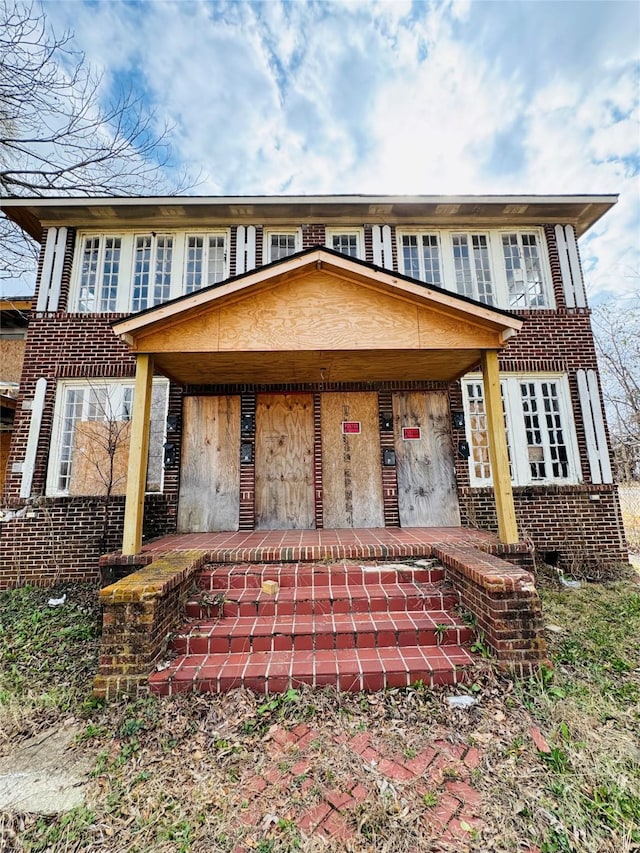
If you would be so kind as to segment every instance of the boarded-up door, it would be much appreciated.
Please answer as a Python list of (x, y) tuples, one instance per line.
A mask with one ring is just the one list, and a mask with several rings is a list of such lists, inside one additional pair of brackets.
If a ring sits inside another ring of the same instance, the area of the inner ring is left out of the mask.
[(309, 394), (258, 394), (256, 414), (255, 481), (255, 523), (257, 529), (309, 529), (315, 527), (313, 463), (314, 429), (313, 412), (313, 397)]
[(180, 491), (178, 513), (178, 531), (185, 532), (231, 531), (238, 530), (240, 487), (240, 396), (207, 397), (185, 397), (183, 412), (183, 440)]
[(393, 395), (394, 424), (397, 470), (399, 514), (401, 527), (460, 526), (460, 519), (454, 470), (453, 453), (449, 428), (449, 409), (447, 395), (443, 392), (398, 392)]
[(351, 393), (325, 393), (321, 399), (323, 497), (323, 522), (325, 528), (367, 528), (384, 526), (384, 519), (377, 393), (357, 392)]

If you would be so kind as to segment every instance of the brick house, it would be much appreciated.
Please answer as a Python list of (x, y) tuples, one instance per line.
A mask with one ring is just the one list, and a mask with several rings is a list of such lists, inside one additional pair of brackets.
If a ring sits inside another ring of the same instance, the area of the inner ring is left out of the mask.
[(616, 196), (308, 197), (45, 199), (4, 199), (1, 209), (42, 245), (4, 496), (5, 519), (0, 526), (3, 585), (97, 576), (99, 555), (111, 550), (135, 556), (143, 542), (166, 533), (274, 529), (476, 526), (496, 531), (505, 545), (528, 539), (545, 559), (571, 570), (618, 563), (627, 558), (616, 488), (612, 481), (608, 437), (577, 242), (616, 201)]

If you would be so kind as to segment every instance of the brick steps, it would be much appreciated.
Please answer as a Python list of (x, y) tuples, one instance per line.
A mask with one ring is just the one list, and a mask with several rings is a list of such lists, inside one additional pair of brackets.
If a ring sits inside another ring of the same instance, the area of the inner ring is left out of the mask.
[(425, 612), (357, 613), (349, 614), (306, 616), (243, 617), (208, 620), (199, 623), (175, 637), (172, 645), (174, 651), (180, 654), (225, 654), (230, 652), (299, 651), (398, 646), (434, 646), (446, 643), (464, 644), (471, 639), (472, 631), (444, 609)]
[[(191, 691), (221, 692), (242, 686), (260, 693), (280, 692), (304, 684), (320, 687), (330, 684), (341, 690), (372, 690), (407, 686), (419, 680), (428, 686), (458, 682), (473, 659), (464, 646), (471, 638), (471, 632), (453, 611), (459, 600), (453, 589), (443, 581), (443, 569), (430, 561), (421, 561), (427, 565), (362, 566), (309, 564), (272, 566), (246, 565), (206, 567), (200, 574), (197, 585), (200, 591), (187, 602), (186, 614), (190, 620), (174, 638), (171, 649), (179, 656), (165, 669), (150, 676), (150, 691), (163, 694)], [(275, 595), (262, 592), (261, 583), (273, 579), (280, 585)]]

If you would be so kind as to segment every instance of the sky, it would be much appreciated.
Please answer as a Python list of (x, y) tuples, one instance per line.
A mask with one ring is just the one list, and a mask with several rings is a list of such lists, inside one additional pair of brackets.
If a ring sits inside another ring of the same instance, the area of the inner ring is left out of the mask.
[(44, 0), (42, 5), (57, 33), (70, 28), (75, 34), (73, 44), (103, 76), (102, 95), (106, 100), (121, 87), (131, 86), (159, 118), (172, 124), (173, 166), (185, 169), (199, 181), (190, 192), (200, 195), (367, 193), (372, 194), (620, 194), (620, 201), (580, 243), (591, 303), (640, 291), (640, 4), (635, 2), (566, 0), (444, 2), (275, 0), (257, 3), (181, 0), (122, 2), (115, 0)]

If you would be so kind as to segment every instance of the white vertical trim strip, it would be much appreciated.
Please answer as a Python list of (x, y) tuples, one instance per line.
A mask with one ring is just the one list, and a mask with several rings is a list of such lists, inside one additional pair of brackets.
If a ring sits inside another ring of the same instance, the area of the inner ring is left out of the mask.
[(613, 479), (602, 409), (596, 374), (594, 370), (589, 370), (586, 372), (591, 402), (596, 439), (597, 443), (603, 483), (612, 483)]
[(567, 252), (567, 248), (564, 229), (562, 225), (555, 225), (555, 232), (560, 264), (562, 281), (566, 304), (569, 309), (575, 307), (575, 300), (569, 262)]
[(256, 265), (256, 227), (252, 225), (246, 227), (246, 266), (245, 271), (249, 271), (255, 269)]
[(582, 308), (586, 307), (586, 297), (583, 278), (578, 254), (576, 237), (574, 229), (572, 225), (567, 225), (565, 228), (567, 245), (572, 278), (574, 286), (575, 300), (576, 306)]
[(51, 280), (51, 284), (47, 309), (49, 311), (57, 311), (59, 302), (66, 246), (67, 231), (67, 227), (59, 227), (55, 250), (55, 258)]
[(49, 294), (49, 290), (51, 279), (52, 266), (57, 234), (57, 228), (50, 227), (47, 232), (42, 271), (38, 295), (36, 310), (41, 313), (46, 310)]
[(585, 434), (591, 479), (594, 484), (598, 484), (602, 483), (602, 477), (600, 463), (600, 458), (596, 441), (593, 420), (593, 416), (589, 390), (585, 370), (579, 369), (576, 373), (579, 394), (579, 398)]
[(379, 225), (373, 225), (372, 228), (373, 263), (377, 266), (383, 266), (383, 257), (382, 246), (381, 229)]
[(246, 250), (245, 237), (245, 227), (241, 225), (237, 227), (236, 234), (236, 269), (235, 271), (236, 275), (241, 274), (245, 272), (245, 254)]
[(37, 381), (34, 397), (25, 456), (20, 491), (20, 498), (30, 498), (42, 418), (47, 382), (45, 378), (41, 377)]
[(392, 239), (391, 241), (391, 229), (389, 225), (382, 226), (383, 256), (383, 261), (382, 265), (387, 269), (392, 270), (393, 268)]

